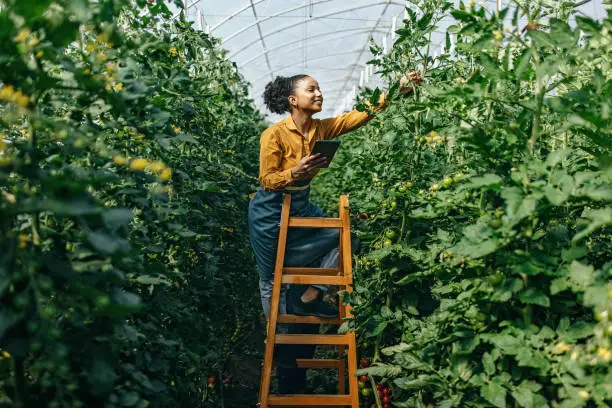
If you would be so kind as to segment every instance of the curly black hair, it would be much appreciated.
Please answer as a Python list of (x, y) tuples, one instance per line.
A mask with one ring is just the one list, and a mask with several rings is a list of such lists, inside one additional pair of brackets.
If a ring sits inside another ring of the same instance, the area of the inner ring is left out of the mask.
[(268, 109), (273, 113), (282, 114), (286, 112), (291, 112), (291, 107), (289, 103), (288, 98), (294, 91), (297, 82), (309, 75), (300, 74), (289, 77), (278, 76), (266, 85), (263, 95), (264, 102)]

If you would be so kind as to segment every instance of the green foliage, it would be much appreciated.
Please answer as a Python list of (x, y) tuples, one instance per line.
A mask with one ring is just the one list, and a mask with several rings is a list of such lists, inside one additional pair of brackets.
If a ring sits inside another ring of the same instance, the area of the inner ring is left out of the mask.
[[(214, 406), (223, 392), (220, 375), (227, 371), (232, 353), (248, 357), (244, 342), (259, 325), (259, 303), (246, 223), (247, 194), (256, 186), (256, 139), (262, 129), (262, 118), (251, 106), (244, 81), (215, 40), (180, 19), (173, 20), (162, 2), (115, 0), (9, 1), (0, 10), (0, 345), (2, 349), (0, 404), (19, 407)], [(210, 374), (220, 379), (210, 387), (206, 381)]]
[[(343, 296), (354, 308), (355, 317), (348, 325), (357, 329), (364, 354), (373, 353), (374, 366), (360, 371), (394, 383), (394, 407), (603, 407), (612, 405), (611, 364), (612, 308), (611, 258), (612, 193), (610, 103), (612, 72), (609, 64), (612, 23), (609, 15), (603, 23), (577, 16), (575, 28), (566, 23), (575, 13), (569, 3), (551, 8), (520, 1), (497, 14), (478, 7), (452, 9), (446, 1), (428, 0), (417, 2), (420, 15), (411, 10), (394, 48), (386, 55), (373, 46), (379, 71), (393, 85), (405, 73), (419, 70), (426, 79), (413, 95), (400, 97), (397, 85), (390, 86), (391, 105), (364, 129), (344, 137), (343, 146), (330, 168), (316, 179), (315, 192), (320, 200), (330, 202), (341, 193), (351, 193), (351, 207), (358, 216), (354, 226), (366, 248), (357, 261), (355, 291)], [(444, 17), (456, 19), (447, 36), (446, 49), (453, 51), (434, 58), (430, 54), (430, 34)], [(516, 25), (526, 18), (529, 23), (525, 29)], [(373, 91), (365, 89), (362, 98), (369, 98)]]

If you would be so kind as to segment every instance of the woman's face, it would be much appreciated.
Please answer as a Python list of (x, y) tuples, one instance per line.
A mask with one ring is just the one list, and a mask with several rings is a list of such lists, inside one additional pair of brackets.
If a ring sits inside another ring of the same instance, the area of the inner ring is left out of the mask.
[(295, 83), (294, 93), (289, 97), (289, 101), (292, 107), (303, 111), (315, 113), (322, 111), (323, 96), (318, 83), (313, 77), (306, 77)]

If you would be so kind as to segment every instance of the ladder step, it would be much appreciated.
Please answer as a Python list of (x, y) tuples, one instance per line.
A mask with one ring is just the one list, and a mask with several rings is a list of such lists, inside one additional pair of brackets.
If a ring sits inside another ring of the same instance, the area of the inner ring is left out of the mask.
[(293, 406), (297, 405), (302, 406), (323, 406), (327, 407), (332, 406), (350, 406), (352, 403), (350, 395), (312, 395), (304, 394), (306, 395), (296, 394), (292, 395), (270, 395), (268, 401), (268, 406)]
[(338, 368), (344, 367), (346, 361), (337, 359), (297, 359), (297, 366), (300, 368)]
[(288, 227), (301, 228), (340, 228), (344, 225), (340, 218), (314, 217), (290, 217)]
[(283, 268), (283, 275), (293, 275), (304, 274), (322, 276), (338, 276), (342, 271), (338, 268), (315, 268), (293, 267), (287, 267)]
[(347, 285), (351, 283), (350, 277), (342, 276), (328, 276), (294, 275), (282, 275), (282, 283), (305, 284), (337, 285)]
[(277, 334), (275, 337), (275, 344), (304, 344), (327, 345), (349, 345), (350, 338), (348, 334), (342, 335), (307, 334)]
[(302, 316), (290, 314), (279, 314), (277, 322), (280, 323), (291, 323), (314, 324), (334, 324), (338, 325), (343, 323), (343, 320), (340, 318), (324, 318), (313, 316)]

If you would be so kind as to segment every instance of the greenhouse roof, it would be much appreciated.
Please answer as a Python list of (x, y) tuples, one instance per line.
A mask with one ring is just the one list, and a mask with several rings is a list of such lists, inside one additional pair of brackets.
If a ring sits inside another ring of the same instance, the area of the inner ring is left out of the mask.
[[(287, 76), (303, 73), (311, 75), (319, 81), (325, 97), (324, 110), (320, 116), (330, 116), (340, 112), (352, 105), (354, 93), (360, 84), (371, 86), (379, 81), (366, 67), (366, 62), (371, 59), (368, 40), (372, 38), (378, 43), (390, 47), (395, 39), (394, 31), (401, 26), (406, 7), (416, 8), (404, 0), (186, 0), (187, 18), (195, 22), (195, 26), (204, 30), (221, 39), (223, 47), (229, 50), (229, 57), (236, 62), (239, 70), (250, 83), (250, 91), (257, 107), (263, 112), (269, 113), (263, 105), (262, 95), (265, 85), (277, 75)], [(603, 16), (604, 10), (601, 0), (592, 0), (581, 6), (581, 11), (592, 16)], [(441, 26), (432, 38), (434, 45), (443, 43), (446, 26)], [(483, 4), (492, 10), (496, 9), (496, 0), (478, 0), (477, 4)], [(270, 114), (268, 120), (274, 121), (281, 118), (277, 115)], [(442, 47), (433, 47), (431, 53), (439, 53)]]

